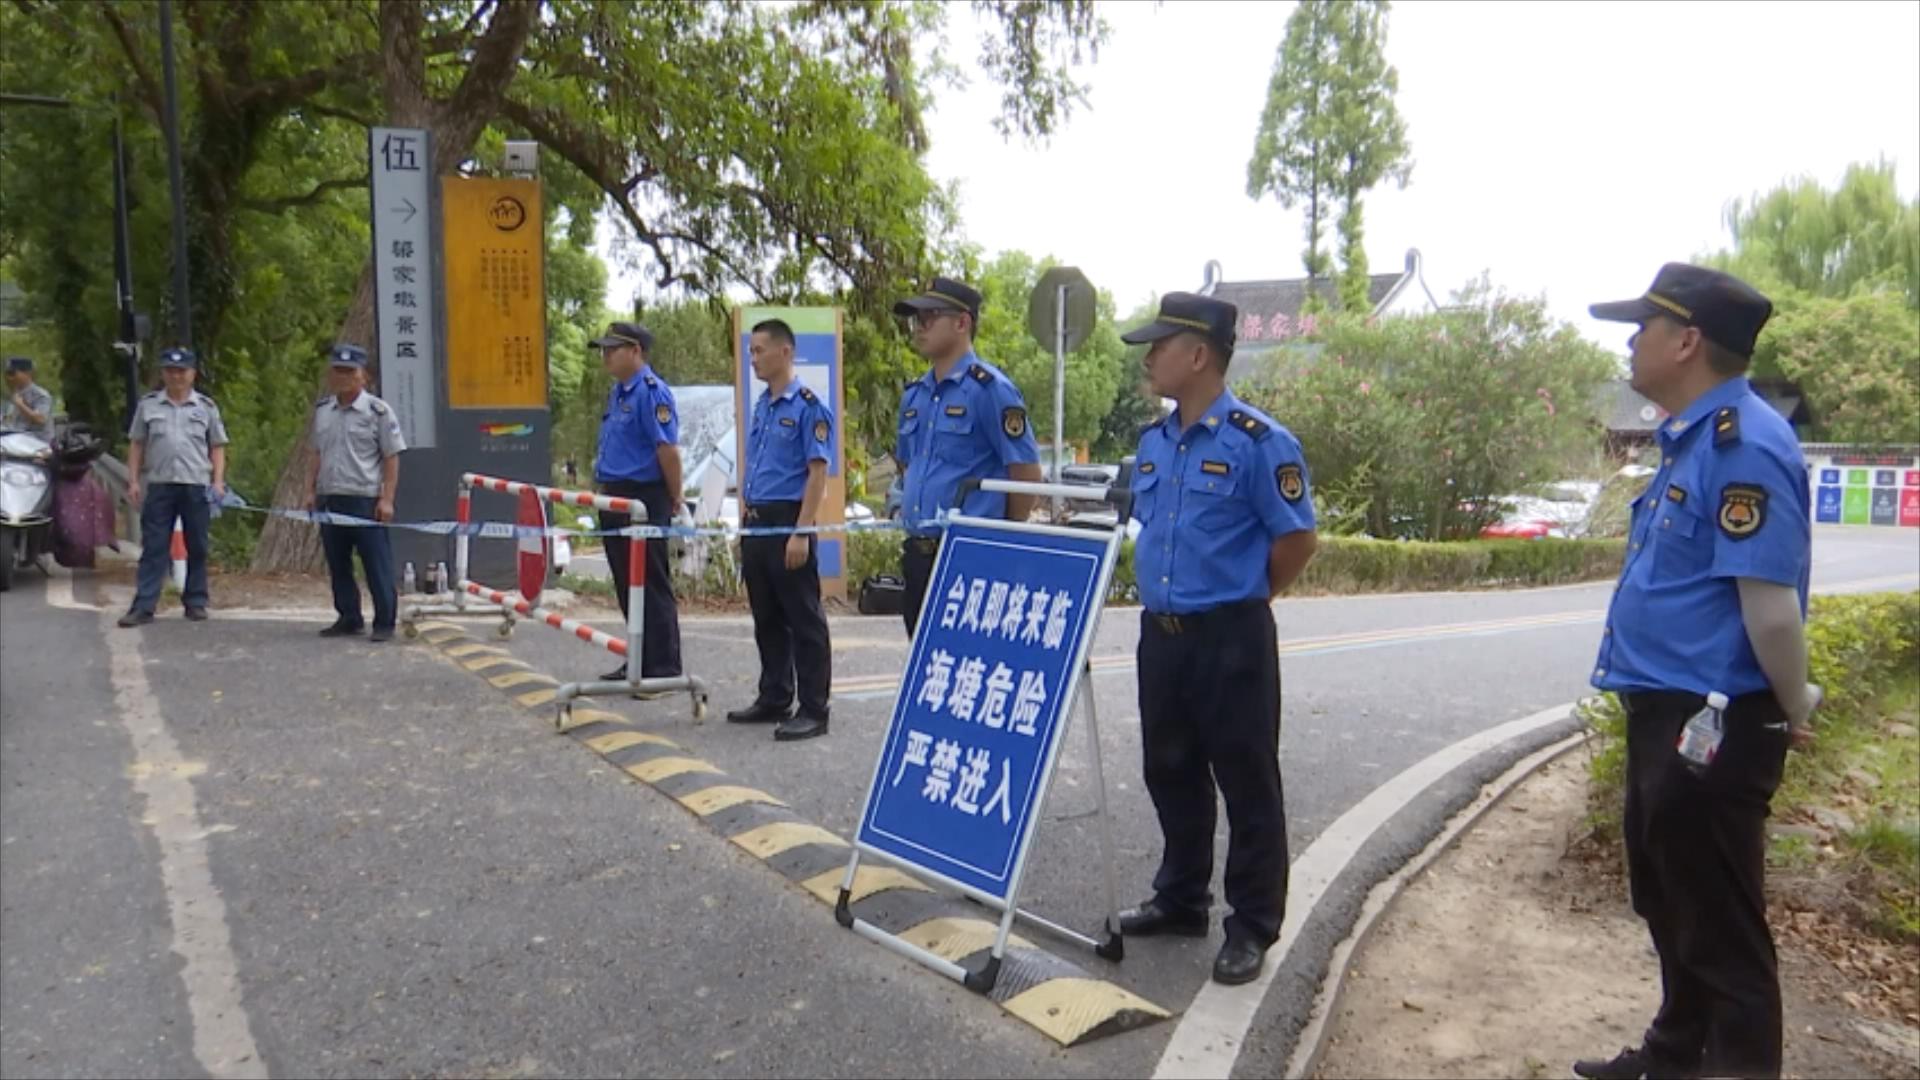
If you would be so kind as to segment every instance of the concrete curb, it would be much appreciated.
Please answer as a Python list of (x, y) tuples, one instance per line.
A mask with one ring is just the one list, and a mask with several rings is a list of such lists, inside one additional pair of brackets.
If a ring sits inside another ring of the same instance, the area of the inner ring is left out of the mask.
[(1292, 1080), (1308, 1076), (1320, 1063), (1332, 1018), (1337, 1012), (1345, 987), (1344, 973), (1383, 915), (1389, 910), (1410, 884), (1452, 846), (1458, 839), (1517, 786), (1547, 764), (1588, 741), (1590, 733), (1583, 730), (1554, 742), (1517, 761), (1503, 774), (1482, 788), (1475, 799), (1456, 813), (1422, 851), (1370, 890), (1348, 935), (1334, 948), (1310, 1015), (1293, 1047), (1284, 1076)]

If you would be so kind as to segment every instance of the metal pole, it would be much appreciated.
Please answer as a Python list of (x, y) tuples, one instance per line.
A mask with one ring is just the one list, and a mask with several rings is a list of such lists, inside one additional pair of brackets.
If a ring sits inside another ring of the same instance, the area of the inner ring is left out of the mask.
[[(178, 99), (173, 38), (172, 0), (160, 0), (160, 32), (163, 69), (165, 116), (164, 124), (167, 146), (172, 209), (173, 269), (175, 344), (188, 348), (193, 346), (183, 173), (179, 134)], [(202, 358), (202, 371), (206, 369), (205, 358)]]
[(133, 294), (133, 280), (125, 153), (120, 116), (116, 108), (112, 133), (113, 157), (113, 186), (115, 222), (114, 240), (116, 288), (119, 313), (119, 337), (125, 378), (124, 383), (126, 411), (122, 427), (130, 423), (139, 395), (138, 387), (140, 352)]
[[(1065, 348), (1068, 286), (1062, 285), (1057, 288), (1056, 321), (1056, 360), (1053, 431), (1054, 453), (1052, 482), (1061, 484), (1063, 475)], [(1063, 500), (1056, 496), (1053, 500), (1051, 522), (1059, 524), (1063, 513)]]

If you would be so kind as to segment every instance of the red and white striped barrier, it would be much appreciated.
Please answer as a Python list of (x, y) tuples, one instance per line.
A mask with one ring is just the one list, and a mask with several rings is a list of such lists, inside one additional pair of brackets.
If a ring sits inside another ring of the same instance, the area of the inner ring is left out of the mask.
[[(627, 617), (624, 640), (537, 606), (537, 601), (490, 588), (468, 580), (470, 536), (465, 528), (456, 532), (456, 580), (452, 607), (411, 606), (404, 616), (411, 636), (413, 620), (427, 613), (468, 614), (467, 597), (472, 596), (498, 607), (505, 617), (500, 633), (510, 634), (514, 614), (538, 621), (626, 659), (627, 679), (617, 682), (567, 683), (555, 692), (562, 718), (570, 712), (573, 698), (591, 695), (685, 690), (692, 695), (695, 721), (704, 719), (708, 692), (703, 680), (688, 675), (643, 680), (641, 672), (646, 576), (645, 539), (636, 535), (627, 537), (629, 571)], [(518, 497), (527, 492), (548, 503), (588, 507), (627, 515), (638, 524), (646, 523), (646, 509), (640, 500), (555, 488), (467, 472), (461, 476), (456, 512), (458, 524), (471, 525), (471, 493), (473, 488)], [(523, 585), (523, 593), (538, 591)], [(620, 542), (609, 536), (608, 543)]]

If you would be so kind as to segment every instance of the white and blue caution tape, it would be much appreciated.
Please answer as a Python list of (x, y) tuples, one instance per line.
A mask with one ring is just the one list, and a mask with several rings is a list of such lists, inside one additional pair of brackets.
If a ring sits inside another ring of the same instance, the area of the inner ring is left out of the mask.
[(614, 529), (579, 529), (556, 526), (537, 527), (497, 521), (460, 523), (456, 521), (380, 522), (338, 512), (228, 505), (227, 509), (339, 527), (399, 529), (436, 535), (511, 540), (534, 537), (577, 539), (621, 536), (647, 538), (739, 537), (815, 535), (842, 533), (903, 531), (903, 524), (893, 521), (873, 521), (807, 526), (745, 526), (733, 529), (722, 526), (635, 525)]

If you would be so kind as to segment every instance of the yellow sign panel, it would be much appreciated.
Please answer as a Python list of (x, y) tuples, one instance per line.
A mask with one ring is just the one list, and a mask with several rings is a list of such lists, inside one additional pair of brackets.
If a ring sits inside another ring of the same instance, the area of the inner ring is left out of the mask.
[(540, 409), (548, 408), (545, 315), (543, 220), (539, 182), (527, 180), (444, 177), (442, 183), (444, 274), (449, 405), (453, 408)]

